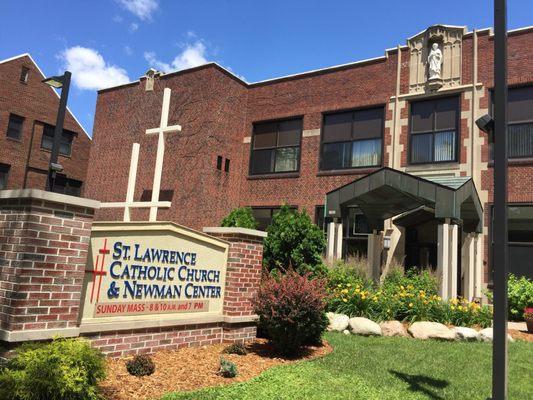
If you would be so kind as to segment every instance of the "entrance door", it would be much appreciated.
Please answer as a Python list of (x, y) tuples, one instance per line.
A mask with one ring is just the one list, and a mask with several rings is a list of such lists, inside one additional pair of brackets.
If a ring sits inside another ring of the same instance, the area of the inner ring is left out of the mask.
[(437, 264), (437, 225), (436, 221), (431, 221), (418, 225), (406, 227), (405, 232), (406, 236), (405, 247), (405, 268), (407, 269), (414, 268), (421, 269), (430, 268), (435, 271)]

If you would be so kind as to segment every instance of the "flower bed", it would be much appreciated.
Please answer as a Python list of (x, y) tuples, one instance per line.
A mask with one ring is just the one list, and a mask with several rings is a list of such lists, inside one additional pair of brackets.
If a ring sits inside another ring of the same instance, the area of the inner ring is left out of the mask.
[(364, 317), (376, 321), (398, 320), (411, 322), (424, 320), (459, 326), (476, 326), (485, 327), (490, 326), (492, 318), (492, 312), (490, 308), (464, 299), (454, 299), (447, 301), (442, 300), (437, 293), (437, 282), (428, 272), (403, 274), (397, 270), (390, 274), (381, 285), (377, 285), (359, 276), (344, 266), (331, 272), (328, 281), (328, 311), (345, 314), (351, 317)]

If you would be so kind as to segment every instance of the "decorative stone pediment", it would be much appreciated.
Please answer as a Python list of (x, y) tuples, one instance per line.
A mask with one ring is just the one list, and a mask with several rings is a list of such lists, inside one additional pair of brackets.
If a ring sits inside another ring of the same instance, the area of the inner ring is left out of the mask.
[(442, 87), (452, 87), (461, 84), (461, 79), (462, 67), (461, 63), (462, 57), (462, 37), (466, 31), (466, 27), (461, 27), (441, 25), (434, 25), (412, 37), (407, 40), (410, 54), (409, 73), (409, 93), (428, 92), (438, 90)]

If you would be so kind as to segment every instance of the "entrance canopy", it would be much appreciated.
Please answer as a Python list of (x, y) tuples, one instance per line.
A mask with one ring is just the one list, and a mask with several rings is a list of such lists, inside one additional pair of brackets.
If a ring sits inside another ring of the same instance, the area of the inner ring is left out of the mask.
[(334, 218), (341, 218), (348, 212), (347, 207), (356, 206), (360, 208), (367, 218), (371, 229), (383, 230), (383, 221), (401, 214), (407, 213), (397, 219), (399, 224), (426, 218), (428, 218), (428, 213), (433, 214), (433, 218), (440, 219), (448, 218), (462, 224), (465, 232), (482, 232), (483, 220), (483, 210), (475, 187), (471, 177), (455, 177), (423, 178), (386, 167), (332, 191), (326, 194), (326, 216)]

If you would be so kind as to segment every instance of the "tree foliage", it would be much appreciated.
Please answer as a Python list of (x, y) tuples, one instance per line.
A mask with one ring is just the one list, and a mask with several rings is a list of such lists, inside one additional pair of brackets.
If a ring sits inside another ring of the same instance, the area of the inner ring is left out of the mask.
[(256, 229), (258, 224), (254, 216), (250, 207), (240, 207), (232, 210), (221, 222), (221, 227), (238, 227), (252, 229)]

